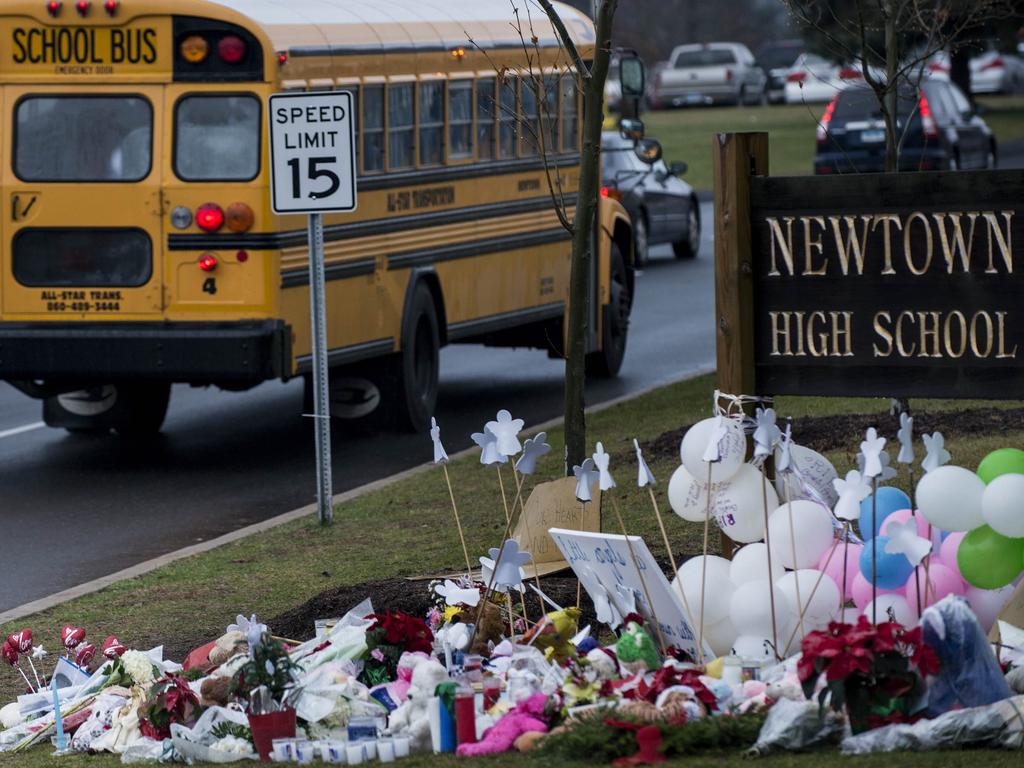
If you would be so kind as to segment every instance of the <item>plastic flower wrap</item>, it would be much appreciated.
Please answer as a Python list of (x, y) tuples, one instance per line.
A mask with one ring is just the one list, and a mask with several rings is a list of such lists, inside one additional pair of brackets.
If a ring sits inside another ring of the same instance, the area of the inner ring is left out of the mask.
[(194, 725), (203, 709), (196, 695), (183, 677), (169, 675), (153, 685), (146, 700), (139, 708), (139, 727), (142, 735), (159, 741), (171, 737), (170, 726), (175, 723), (190, 726)]

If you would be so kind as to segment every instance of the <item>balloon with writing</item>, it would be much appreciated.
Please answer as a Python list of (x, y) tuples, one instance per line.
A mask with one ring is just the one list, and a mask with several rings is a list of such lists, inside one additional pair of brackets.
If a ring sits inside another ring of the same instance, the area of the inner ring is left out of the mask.
[(484, 465), (490, 465), (498, 463), (506, 463), (508, 459), (507, 455), (502, 453), (498, 448), (497, 437), (489, 428), (485, 427), (484, 432), (471, 434), (471, 438), (481, 449), (480, 463)]
[(596, 451), (592, 456), (594, 464), (598, 471), (599, 477), (599, 487), (602, 492), (607, 491), (617, 486), (609, 470), (610, 455), (604, 451), (602, 442), (596, 442)]
[(32, 631), (28, 628), (25, 628), (9, 635), (6, 642), (13, 647), (21, 654), (27, 654), (31, 652), (33, 645)]
[(79, 667), (86, 667), (93, 659), (96, 653), (96, 646), (91, 643), (80, 644), (76, 651), (75, 662)]
[(497, 443), (497, 450), (506, 457), (510, 457), (519, 453), (522, 448), (518, 436), (524, 425), (524, 419), (513, 419), (509, 411), (503, 409), (498, 411), (495, 421), (488, 421), (484, 428), (495, 435)]
[(120, 657), (127, 651), (127, 647), (115, 636), (111, 635), (106, 638), (102, 645), (102, 654), (105, 658), (113, 660)]
[(515, 465), (515, 469), (522, 475), (532, 475), (536, 470), (537, 461), (552, 450), (551, 446), (546, 443), (546, 432), (541, 432), (532, 438), (526, 439), (523, 445), (523, 452)]
[(430, 435), (433, 445), (434, 463), (436, 464), (449, 461), (449, 458), (441, 442), (440, 435), (440, 429), (434, 417), (431, 417), (431, 424)]
[(577, 465), (572, 468), (576, 479), (576, 490), (575, 494), (578, 501), (585, 503), (592, 500), (592, 486), (599, 475), (592, 458), (588, 458), (583, 461), (582, 465)]
[(69, 653), (84, 641), (86, 634), (84, 628), (71, 625), (63, 625), (61, 635), (62, 644)]

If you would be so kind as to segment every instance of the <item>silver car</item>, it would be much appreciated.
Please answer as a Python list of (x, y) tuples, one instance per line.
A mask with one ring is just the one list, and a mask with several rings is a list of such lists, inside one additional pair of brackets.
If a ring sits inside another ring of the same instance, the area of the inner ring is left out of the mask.
[(694, 105), (729, 104), (761, 104), (765, 98), (766, 74), (756, 63), (753, 55), (744, 44), (722, 42), (678, 46), (674, 49), (667, 65), (655, 76), (650, 95), (652, 108)]

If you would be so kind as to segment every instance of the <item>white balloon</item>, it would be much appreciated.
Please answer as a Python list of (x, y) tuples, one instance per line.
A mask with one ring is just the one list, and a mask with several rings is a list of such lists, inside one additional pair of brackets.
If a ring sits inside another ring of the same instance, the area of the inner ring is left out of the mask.
[(705, 625), (703, 637), (706, 643), (710, 646), (717, 658), (729, 654), (737, 635), (730, 619), (728, 617), (712, 625)]
[(780, 505), (769, 517), (769, 530), (773, 554), (779, 559), (780, 565), (790, 569), (801, 568), (810, 568), (816, 565), (827, 549), (832, 545), (834, 533), (831, 512), (815, 502), (804, 500)]
[[(706, 570), (707, 589), (704, 593), (704, 608), (703, 617), (705, 627), (719, 622), (729, 616), (730, 599), (733, 593), (733, 587), (729, 577), (729, 561), (719, 556), (709, 555), (707, 559)], [(685, 597), (684, 606), (688, 608), (693, 621), (695, 633), (701, 616), (701, 587), (704, 570), (704, 556), (696, 556), (688, 560), (680, 567), (678, 576), (673, 582), (674, 589)]]
[(747, 544), (764, 538), (764, 510), (767, 496), (767, 509), (772, 509), (777, 505), (778, 499), (774, 489), (763, 481), (761, 472), (750, 464), (742, 464), (731, 479), (719, 485), (712, 501), (713, 513), (720, 529), (734, 541)]
[[(838, 473), (828, 459), (819, 453), (803, 446), (793, 444), (790, 448), (792, 460), (804, 481), (819, 494), (820, 498), (833, 508), (838, 500), (838, 495), (831, 481), (838, 478)], [(812, 499), (801, 487), (792, 473), (777, 473), (775, 484), (779, 499), (786, 500), (786, 486), (789, 486), (789, 500)], [(776, 449), (776, 461), (781, 453)]]
[(744, 660), (759, 661), (774, 660), (774, 654), (770, 638), (754, 635), (738, 635), (734, 642), (732, 648), (734, 654)]
[(982, 512), (985, 522), (998, 533), (1009, 538), (1024, 538), (1024, 474), (1014, 474), (1000, 475), (989, 482), (982, 493)]
[(769, 575), (769, 566), (768, 547), (762, 542), (748, 544), (738, 549), (733, 556), (730, 568), (730, 578), (735, 586), (751, 581), (769, 578), (774, 582), (783, 569), (777, 563), (773, 562), (772, 567), (773, 574)]
[(931, 523), (946, 531), (970, 531), (986, 523), (982, 511), (982, 497), (986, 487), (983, 481), (973, 472), (961, 467), (946, 465), (925, 474), (917, 485), (916, 501), (921, 514)]
[(911, 608), (906, 598), (899, 594), (884, 594), (878, 596), (875, 600), (868, 603), (861, 615), (865, 616), (870, 620), (874, 614), (872, 612), (877, 604), (877, 615), (879, 622), (891, 620), (888, 612), (892, 611), (892, 617), (900, 624), (906, 627), (914, 627), (919, 623), (915, 610)]
[(707, 487), (696, 480), (683, 465), (680, 465), (671, 476), (668, 488), (668, 496), (670, 505), (675, 513), (685, 520), (691, 522), (703, 522), (707, 513)]
[[(830, 576), (814, 569), (802, 569), (785, 573), (775, 582), (777, 587), (785, 596), (794, 615), (798, 617), (802, 606), (804, 614), (804, 624), (812, 624), (817, 628), (826, 624), (838, 614), (840, 609), (840, 599), (839, 588)], [(797, 597), (797, 587), (799, 587), (799, 601)]]
[(709, 463), (702, 459), (718, 422), (718, 418), (709, 418), (694, 424), (685, 434), (680, 446), (681, 461), (693, 477), (706, 484), (710, 465), (711, 483), (718, 483), (729, 479), (744, 462), (746, 451), (746, 438), (742, 428), (737, 422), (727, 418), (721, 420), (726, 434), (719, 440), (718, 447), (721, 460)]
[(1001, 588), (993, 590), (985, 590), (969, 586), (965, 594), (967, 600), (986, 634), (991, 628), (1002, 610), (1013, 594), (1016, 588), (1015, 584), (1010, 584)]
[(772, 611), (773, 599), (776, 609), (776, 624), (777, 626), (779, 608), (786, 605), (786, 597), (765, 578), (741, 584), (733, 589), (729, 607), (729, 615), (738, 633), (763, 637), (772, 637)]

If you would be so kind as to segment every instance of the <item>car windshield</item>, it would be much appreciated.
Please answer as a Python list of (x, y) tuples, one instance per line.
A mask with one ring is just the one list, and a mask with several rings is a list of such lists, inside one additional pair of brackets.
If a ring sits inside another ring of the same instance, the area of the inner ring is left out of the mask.
[(679, 52), (675, 57), (674, 66), (678, 68), (700, 67), (722, 65), (736, 63), (734, 54), (731, 49), (710, 48), (706, 49), (688, 50)]
[(803, 50), (802, 44), (794, 43), (765, 46), (758, 52), (757, 61), (764, 69), (776, 69), (787, 68), (793, 65)]
[(602, 165), (605, 177), (613, 177), (619, 173), (648, 171), (649, 167), (636, 156), (633, 145), (627, 142), (614, 141), (614, 142), (605, 141), (602, 145)]
[[(883, 118), (878, 100), (873, 91), (867, 88), (860, 87), (844, 89), (839, 95), (832, 118), (837, 123), (852, 121)], [(898, 102), (898, 113), (901, 118), (913, 113), (917, 106), (911, 91), (900, 91)]]

